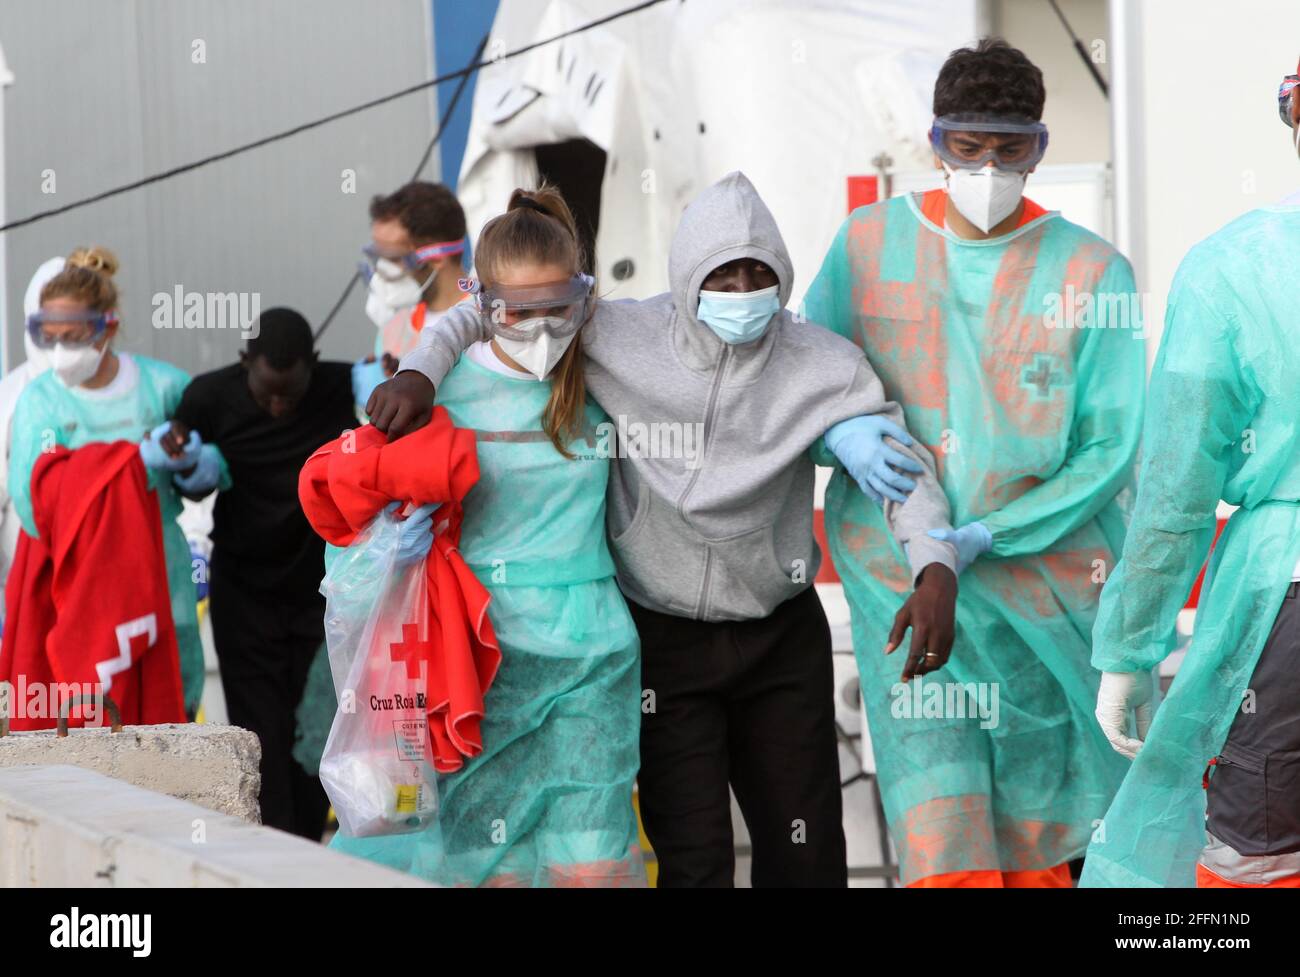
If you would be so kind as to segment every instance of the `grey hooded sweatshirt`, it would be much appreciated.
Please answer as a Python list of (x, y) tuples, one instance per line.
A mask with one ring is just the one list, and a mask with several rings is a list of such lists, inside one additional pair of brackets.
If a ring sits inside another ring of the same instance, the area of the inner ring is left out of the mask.
[[(904, 427), (901, 407), (885, 398), (882, 384), (858, 347), (821, 326), (800, 321), (784, 308), (792, 293), (791, 262), (773, 216), (745, 175), (735, 171), (699, 195), (683, 214), (670, 251), (671, 292), (640, 301), (599, 301), (583, 332), (587, 390), (611, 418), (607, 528), (621, 587), (629, 599), (659, 612), (708, 621), (759, 619), (811, 585), (821, 560), (813, 535), (814, 467), (809, 451), (831, 425), (862, 414), (880, 414)], [(702, 282), (716, 267), (740, 257), (761, 260), (778, 275), (781, 308), (759, 340), (729, 346), (695, 316)], [(926, 468), (905, 505), (886, 505), (886, 518), (899, 544), (906, 544), (914, 579), (931, 562), (955, 568), (955, 548), (926, 535), (926, 530), (949, 527), (949, 507), (925, 447), (893, 445)], [(417, 347), (401, 359), (401, 370), (418, 370), (438, 387), (466, 347), (492, 338), (491, 329), (471, 303), (462, 303), (424, 326)]]

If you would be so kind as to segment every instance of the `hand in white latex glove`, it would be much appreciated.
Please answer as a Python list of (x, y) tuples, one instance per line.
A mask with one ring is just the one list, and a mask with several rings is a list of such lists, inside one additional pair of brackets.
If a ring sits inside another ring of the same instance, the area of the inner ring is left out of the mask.
[[(1134, 758), (1142, 746), (1152, 720), (1154, 689), (1154, 676), (1152, 671), (1127, 672), (1104, 672), (1101, 679), (1095, 715), (1105, 735), (1114, 749), (1130, 759)], [(1135, 717), (1136, 739), (1127, 735), (1129, 712)]]

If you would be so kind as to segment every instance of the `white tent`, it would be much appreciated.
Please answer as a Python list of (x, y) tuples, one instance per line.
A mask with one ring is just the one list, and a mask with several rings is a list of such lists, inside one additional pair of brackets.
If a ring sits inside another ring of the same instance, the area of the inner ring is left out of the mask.
[[(473, 234), (504, 207), (511, 190), (550, 177), (597, 228), (595, 253), (602, 294), (640, 298), (666, 289), (667, 247), (681, 210), (699, 190), (732, 169), (742, 169), (753, 179), (777, 217), (795, 262), (797, 296), (807, 287), (847, 207), (846, 177), (873, 172), (872, 159), (884, 151), (903, 167), (925, 166), (930, 91), (945, 54), (975, 38), (976, 3), (962, 0), (814, 0), (796, 4), (774, 0), (694, 0), (662, 4), (482, 70), (476, 89), (471, 126), (458, 189)], [(487, 56), (559, 34), (628, 6), (626, 0), (502, 0)]]

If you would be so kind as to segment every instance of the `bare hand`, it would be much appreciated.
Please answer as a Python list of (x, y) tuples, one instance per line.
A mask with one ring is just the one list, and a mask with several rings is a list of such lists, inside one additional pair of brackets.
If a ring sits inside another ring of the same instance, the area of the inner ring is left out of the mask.
[(394, 440), (412, 432), (427, 424), (431, 418), (435, 394), (435, 387), (422, 373), (412, 370), (405, 370), (376, 387), (365, 405), (365, 411), (374, 427)]
[(172, 419), (170, 431), (159, 440), (159, 445), (169, 456), (174, 458), (182, 455), (190, 436), (190, 429), (182, 421)]
[(913, 632), (910, 647), (902, 673), (902, 681), (940, 669), (948, 662), (955, 639), (955, 605), (957, 594), (957, 578), (947, 567), (936, 563), (925, 567), (914, 591), (896, 615), (884, 653), (889, 655), (902, 644), (909, 626)]

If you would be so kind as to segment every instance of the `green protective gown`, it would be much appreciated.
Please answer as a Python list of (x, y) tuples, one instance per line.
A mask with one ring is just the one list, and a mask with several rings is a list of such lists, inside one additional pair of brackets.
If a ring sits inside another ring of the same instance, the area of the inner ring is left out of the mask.
[[(167, 363), (132, 354), (118, 354), (124, 361), (129, 355), (137, 373), (129, 389), (98, 391), (65, 387), (52, 370), (42, 373), (23, 391), (14, 410), (8, 484), (24, 532), (36, 536), (30, 492), (31, 473), (41, 453), (56, 444), (73, 450), (89, 443), (122, 440), (139, 441), (157, 425), (172, 417), (190, 377), (182, 370)], [(189, 545), (177, 520), (183, 502), (168, 473), (149, 472), (149, 484), (157, 493), (162, 518), (163, 542), (178, 646), (185, 707), (189, 716), (197, 714), (204, 683), (204, 660), (198, 622), (196, 584)]]
[(902, 404), (910, 432), (934, 454), (956, 527), (981, 520), (992, 533), (992, 550), (964, 572), (959, 587), (956, 642), (948, 665), (924, 678), (919, 690), (898, 684), (903, 654), (881, 654), (894, 616), (911, 586), (907, 566), (877, 506), (838, 468), (825, 496), (825, 524), (832, 555), (851, 608), (853, 639), (889, 826), (905, 883), (953, 872), (1046, 870), (1081, 855), (1121, 780), (1126, 763), (1112, 751), (1093, 718), (1098, 675), (1090, 666), (1090, 636), (1104, 574), (1117, 560), (1126, 525), (1119, 498), (1131, 481), (1142, 415), (1145, 353), (1136, 322), (1117, 322), (1113, 304), (1096, 302), (1087, 321), (1067, 318), (1061, 303), (1085, 294), (1133, 296), (1134, 284), (1129, 263), (1099, 238), (1053, 212), (1042, 215), (1005, 236), (978, 242), (963, 240), (926, 220), (911, 194), (854, 211), (843, 224), (805, 301), (807, 317), (858, 343), (881, 378), (890, 398)]
[(330, 667), (327, 644), (322, 644), (309, 668), (302, 697), (295, 712), (295, 735), (292, 755), (305, 771), (314, 776), (319, 774), (320, 763), (338, 705)]
[(439, 777), (440, 814), (424, 833), (372, 838), (335, 837), (332, 846), (447, 885), (549, 886), (560, 885), (645, 885), (631, 793), (639, 763), (640, 695), (639, 641), (617, 584), (605, 536), (605, 496), (609, 465), (604, 413), (588, 402), (582, 436), (570, 445), (573, 461), (559, 454), (542, 430), (541, 418), (552, 384), (499, 375), (463, 356), (436, 394), (456, 425), (476, 430), (480, 480), (465, 499), (460, 552), (493, 596), (488, 612), (503, 654), (502, 665), (486, 697), (482, 752), (456, 773)]
[(1300, 346), (1294, 290), (1300, 279), (1300, 206), (1254, 210), (1195, 247), (1184, 260), (1173, 282), (1161, 345), (1153, 373), (1137, 499), (1123, 557), (1104, 590), (1094, 634), (1093, 665), (1104, 671), (1129, 672), (1156, 667), (1172, 648), (1176, 618), (1213, 541), (1219, 499), (1237, 506), (1214, 550), (1200, 597), (1192, 643), (1143, 745), (1088, 852), (1081, 884), (1092, 886), (1194, 887), (1195, 861), (1206, 841), (1203, 773), (1221, 749), (1300, 558)]

